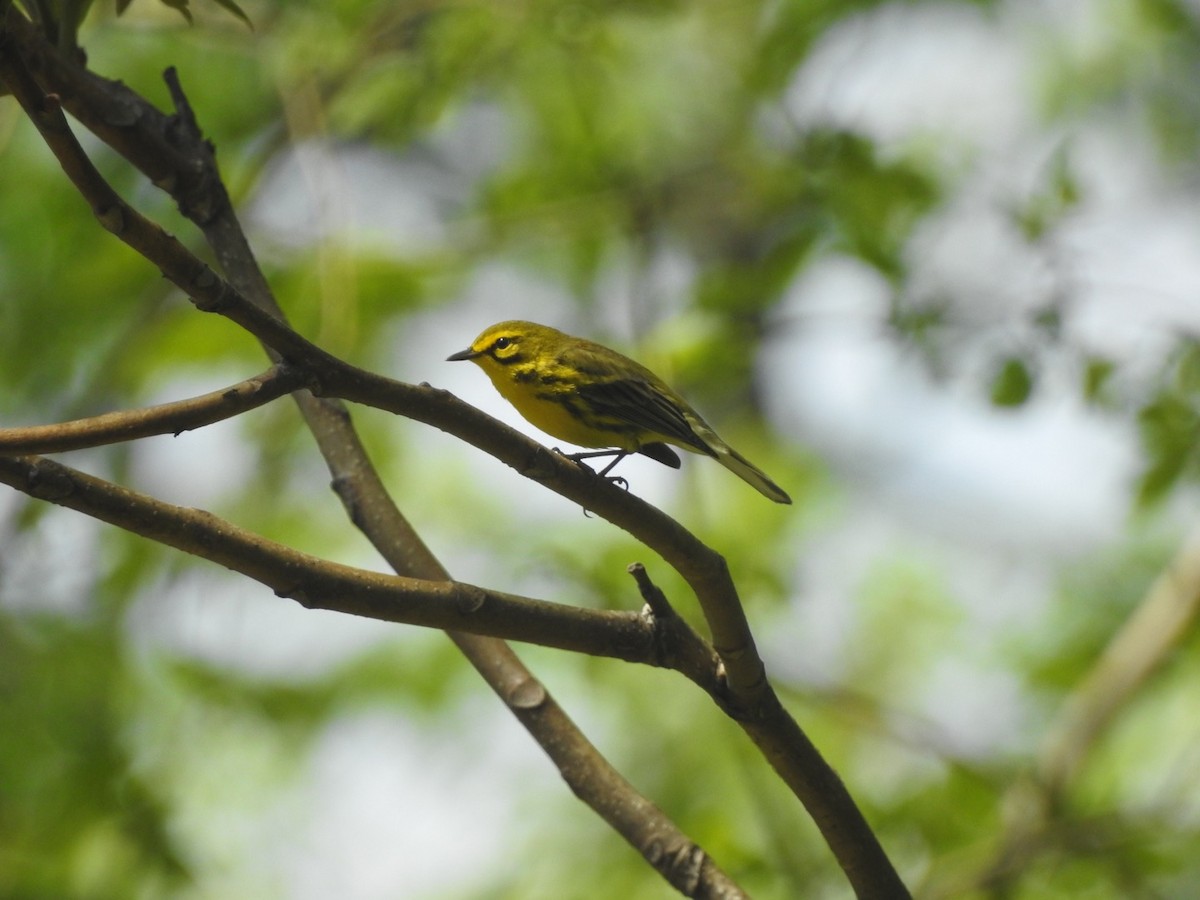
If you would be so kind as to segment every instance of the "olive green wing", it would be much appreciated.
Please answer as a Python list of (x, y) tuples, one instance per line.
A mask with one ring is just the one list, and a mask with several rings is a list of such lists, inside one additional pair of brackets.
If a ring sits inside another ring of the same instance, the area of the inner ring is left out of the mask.
[(630, 425), (649, 434), (711, 456), (716, 456), (713, 450), (696, 432), (688, 417), (696, 414), (665, 392), (663, 388), (644, 378), (639, 377), (625, 378), (604, 378), (580, 383), (577, 393), (598, 416)]

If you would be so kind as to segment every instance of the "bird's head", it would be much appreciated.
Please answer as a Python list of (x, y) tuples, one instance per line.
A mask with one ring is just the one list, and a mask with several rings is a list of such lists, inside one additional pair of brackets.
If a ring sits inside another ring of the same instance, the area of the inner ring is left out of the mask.
[(565, 337), (562, 333), (548, 327), (525, 321), (511, 320), (493, 325), (483, 331), (467, 348), (448, 357), (448, 361), (472, 360), (493, 378), (507, 368), (523, 362), (527, 363), (552, 350), (555, 343)]

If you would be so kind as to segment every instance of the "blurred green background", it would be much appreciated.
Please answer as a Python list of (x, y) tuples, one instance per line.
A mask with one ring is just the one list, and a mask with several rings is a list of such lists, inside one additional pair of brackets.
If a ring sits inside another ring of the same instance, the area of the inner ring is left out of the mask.
[[(1200, 667), (1192, 622), (1087, 750), (1051, 809), (1029, 811), (1034, 762), (1084, 677), (1192, 530), (1200, 459), (1200, 178), (1198, 174), (1200, 13), (1184, 0), (837, 3), (821, 0), (246, 3), (253, 30), (216, 4), (193, 1), (193, 25), (165, 5), (139, 0), (121, 16), (101, 2), (79, 34), (93, 69), (167, 105), (161, 71), (176, 66), (282, 304), (299, 330), (359, 366), (444, 387), (523, 428), (477, 370), (442, 362), (492, 321), (530, 317), (620, 347), (660, 372), (797, 500), (779, 510), (718, 467), (690, 457), (680, 473), (634, 459), (621, 465), (635, 492), (664, 507), (728, 558), (777, 688), (857, 798), (907, 882), (922, 896), (1142, 898), (1200, 896)], [(567, 792), (546, 760), (440, 635), (300, 609), (225, 571), (9, 492), (0, 494), (0, 897), (565, 898), (669, 896), (665, 884)], [(258, 347), (232, 324), (198, 313), (148, 265), (101, 230), (10, 97), (0, 100), (0, 425), (43, 423), (187, 396), (240, 380), (265, 366)], [(613, 762), (757, 898), (849, 897), (849, 889), (815, 829), (743, 737), (697, 692), (670, 674), (522, 646), (520, 653)], [(628, 538), (445, 435), (367, 409), (354, 415), (401, 506), (456, 578), (564, 602), (631, 609), (641, 605), (624, 566), (640, 559), (685, 615), (698, 616), (680, 582)], [(199, 432), (63, 456), (66, 462), (344, 563), (380, 566), (327, 487), (328, 475), (290, 404), (282, 402)], [(159, 193), (94, 140), (87, 148), (126, 198), (203, 253), (198, 236)]]

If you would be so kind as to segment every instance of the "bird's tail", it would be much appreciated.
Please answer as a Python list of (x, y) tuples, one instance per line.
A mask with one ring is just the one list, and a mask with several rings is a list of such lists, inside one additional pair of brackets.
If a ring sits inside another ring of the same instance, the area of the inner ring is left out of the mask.
[(778, 503), (785, 504), (792, 504), (790, 496), (763, 472), (726, 444), (722, 442), (713, 445), (714, 455), (719, 462), (755, 488), (766, 497)]

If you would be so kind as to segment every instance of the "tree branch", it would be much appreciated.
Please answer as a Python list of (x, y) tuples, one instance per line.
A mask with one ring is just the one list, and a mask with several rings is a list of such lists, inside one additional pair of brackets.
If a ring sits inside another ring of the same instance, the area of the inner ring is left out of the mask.
[[(204, 511), (171, 505), (39, 457), (0, 457), (0, 481), (35, 497), (72, 509), (238, 571), (302, 605), (382, 620), (451, 630), (470, 627), (482, 634), (530, 639), (548, 646), (647, 663), (653, 662), (657, 640), (653, 623), (634, 613), (585, 609), (505, 594), (466, 584), (385, 575), (325, 561), (255, 535)], [(741, 899), (746, 895), (654, 805), (636, 792), (587, 741), (579, 740), (576, 728), (537, 680), (506, 663), (507, 645), (491, 641), (498, 653), (485, 660), (495, 689), (516, 716), (545, 737), (558, 736), (551, 754), (573, 791), (618, 828), (675, 887), (690, 897)]]
[[(572, 791), (642, 854), (668, 882), (689, 897), (739, 899), (745, 893), (658, 809), (639, 794), (599, 753), (503, 641), (450, 630), (452, 640), (553, 761)], [(0, 65), (12, 70), (10, 38), (17, 34), (30, 52), (62, 79), (74, 111), (85, 123), (94, 118), (92, 107), (70, 88), (82, 87), (101, 108), (117, 113), (98, 123), (96, 133), (150, 175), (155, 183), (171, 193), (184, 213), (200, 225), (225, 272), (268, 318), (255, 317), (260, 327), (269, 328), (271, 318), (284, 319), (259, 268), (222, 185), (209, 146), (196, 131), (179, 137), (192, 151), (182, 155), (165, 146), (171, 121), (123, 85), (98, 78), (58, 56), (14, 9), (0, 0)], [(448, 574), (393, 503), (342, 406), (301, 391), (293, 395), (333, 476), (333, 485), (354, 522), (398, 573), (448, 581)], [(206, 266), (196, 269), (189, 297), (208, 292), (218, 307), (224, 286)], [(32, 96), (36, 108), (43, 105), (42, 97)], [(171, 160), (164, 169), (159, 160)]]
[(304, 386), (308, 375), (303, 370), (285, 366), (275, 366), (261, 374), (226, 388), (196, 397), (140, 409), (113, 412), (77, 420), (47, 425), (6, 428), (0, 429), (0, 453), (11, 454), (53, 453), (93, 447), (155, 435), (178, 434), (230, 418), (263, 405)]
[[(698, 597), (726, 671), (728, 687), (714, 696), (737, 719), (814, 817), (859, 896), (904, 897), (908, 893), (840, 780), (782, 706), (769, 684), (725, 560), (656, 509), (595, 477), (441, 391), (392, 382), (348, 366), (308, 342), (285, 325), (277, 309), (266, 313), (171, 238), (123, 203), (103, 181), (70, 134), (56, 101), (44, 96), (16, 57), (0, 50), (0, 71), (102, 223), (158, 266), (203, 310), (219, 312), (246, 328), (285, 359), (304, 366), (327, 393), (374, 405), (437, 426), (491, 453), (519, 471), (620, 526), (659, 553), (684, 576)], [(300, 402), (334, 474), (336, 486), (353, 517), (399, 572), (414, 566), (428, 577), (445, 577), (445, 572), (387, 498), (353, 433), (339, 407), (307, 406)], [(271, 296), (236, 223), (222, 187), (211, 218), (200, 223), (227, 273), (263, 303)], [(144, 133), (151, 143), (163, 140), (170, 128), (146, 125), (163, 117), (151, 107), (136, 106), (138, 113), (121, 136), (122, 146), (133, 140), (129, 132)], [(211, 158), (198, 134), (191, 134), (190, 164), (215, 175), (200, 182), (220, 185)], [(459, 644), (481, 670), (500, 649), (467, 641)], [(79, 77), (61, 60), (40, 70), (75, 85)], [(500, 684), (533, 678), (514, 669), (489, 681), (502, 697)], [(183, 114), (171, 121), (185, 132), (195, 124)], [(54, 51), (40, 46), (36, 56), (44, 61)], [(122, 85), (107, 83), (113, 93), (128, 92)], [(555, 757), (549, 736), (541, 744)]]
[(720, 658), (713, 648), (696, 633), (687, 622), (676, 614), (663, 593), (651, 580), (642, 563), (633, 563), (627, 569), (633, 578), (646, 605), (642, 617), (652, 622), (657, 639), (655, 657), (658, 664), (681, 672), (716, 699), (723, 697), (724, 672)]
[(515, 448), (512, 441), (495, 441), (501, 425), (446, 392), (402, 384), (350, 366), (298, 335), (277, 315), (260, 308), (193, 255), (183, 244), (140, 214), (119, 197), (87, 157), (68, 126), (56, 95), (44, 95), (15, 54), (0, 52), (0, 72), (99, 221), (108, 230), (153, 263), (203, 311), (217, 312), (243, 327), (281, 357), (308, 370), (322, 393), (364, 403), (437, 426), (492, 453), (525, 475), (578, 502), (652, 546), (680, 572), (696, 592), (713, 636), (714, 645), (724, 660), (732, 699), (749, 709), (766, 688), (765, 671), (725, 560), (659, 511), (565, 459), (555, 458), (534, 442), (523, 438)]
[(374, 572), (321, 559), (251, 533), (208, 512), (164, 502), (47, 459), (29, 456), (0, 456), (0, 480), (30, 496), (63, 506), (240, 573), (309, 608), (334, 611), (385, 621), (515, 639), (565, 650), (654, 665), (657, 645), (665, 639), (655, 633), (654, 623), (635, 613), (585, 608), (512, 595), (459, 582), (426, 580)]

